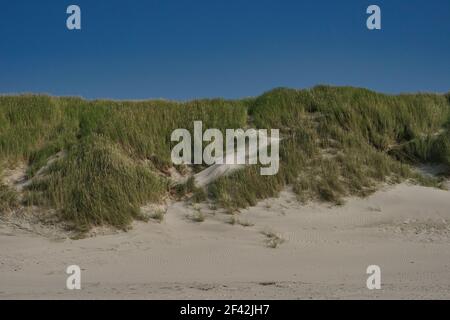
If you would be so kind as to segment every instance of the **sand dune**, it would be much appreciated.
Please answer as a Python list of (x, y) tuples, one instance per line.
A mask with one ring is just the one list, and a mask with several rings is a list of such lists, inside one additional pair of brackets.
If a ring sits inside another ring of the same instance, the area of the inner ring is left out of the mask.
[[(450, 298), (450, 192), (441, 190), (403, 184), (393, 187), (387, 187), (366, 199), (352, 198), (344, 206), (336, 207), (314, 203), (304, 206), (299, 204), (291, 192), (285, 191), (276, 199), (268, 199), (240, 213), (231, 225), (231, 216), (205, 207), (195, 208), (185, 203), (175, 202), (170, 204), (163, 222), (136, 223), (131, 231), (78, 240), (53, 240), (0, 223), (0, 298), (61, 298), (65, 299), (92, 298), (146, 298), (154, 299), (197, 298), (201, 299), (226, 298), (272, 299), (349, 298)], [(82, 291), (65, 290), (65, 267), (77, 263), (82, 269)], [(382, 272), (382, 289), (371, 291), (366, 288), (366, 267), (373, 264), (380, 265)], [(188, 218), (195, 210), (202, 210), (207, 218), (201, 223), (196, 223)], [(285, 241), (274, 248), (268, 247), (268, 235), (276, 235)]]

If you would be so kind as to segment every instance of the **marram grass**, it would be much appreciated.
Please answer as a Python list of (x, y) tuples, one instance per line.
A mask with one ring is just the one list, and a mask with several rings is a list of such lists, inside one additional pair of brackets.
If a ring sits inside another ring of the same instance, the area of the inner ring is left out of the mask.
[(247, 168), (230, 176), (220, 178), (210, 188), (210, 193), (222, 205), (234, 209), (255, 204), (258, 200), (276, 195), (286, 185), (291, 185), (301, 201), (315, 199), (341, 204), (343, 196), (356, 195), (365, 196), (374, 191), (380, 182), (398, 182), (408, 179), (417, 183), (437, 186), (438, 180), (424, 177), (411, 169), (411, 164), (422, 162), (432, 162), (450, 165), (450, 104), (444, 95), (424, 94), (389, 96), (363, 89), (320, 86), (309, 90), (276, 89), (257, 98), (249, 110), (255, 126), (259, 128), (281, 128), (283, 139), (280, 148), (281, 163), (278, 175), (273, 177), (260, 176), (254, 168)]
[[(32, 180), (24, 195), (24, 205), (40, 205), (56, 209), (61, 218), (80, 230), (103, 224), (125, 229), (132, 220), (142, 218), (139, 207), (148, 202), (157, 202), (169, 194), (170, 184), (166, 172), (172, 165), (170, 158), (171, 147), (170, 136), (174, 129), (181, 128), (192, 129), (194, 120), (201, 120), (205, 128), (227, 129), (253, 127), (266, 129), (279, 128), (283, 139), (280, 146), (280, 170), (276, 176), (260, 176), (258, 166), (248, 167), (229, 176), (221, 178), (207, 188), (207, 195), (219, 204), (232, 210), (255, 204), (258, 200), (274, 196), (287, 185), (291, 185), (301, 201), (316, 199), (341, 204), (343, 197), (350, 195), (364, 196), (374, 191), (380, 182), (394, 183), (406, 180), (428, 185), (438, 185), (435, 179), (425, 178), (411, 169), (411, 165), (421, 162), (431, 162), (450, 165), (450, 95), (425, 94), (385, 95), (358, 88), (319, 86), (309, 90), (276, 89), (255, 98), (239, 100), (197, 100), (184, 103), (160, 100), (136, 102), (99, 100), (89, 101), (78, 98), (59, 98), (40, 95), (0, 96), (0, 167), (14, 167), (20, 160), (28, 163), (27, 178)], [(17, 205), (18, 197), (10, 187), (0, 183), (0, 212)], [(195, 201), (206, 199), (203, 190), (193, 190), (191, 180), (187, 186), (177, 186), (175, 193), (193, 192)]]
[(0, 183), (0, 215), (8, 210), (10, 210), (14, 209), (19, 205), (18, 200), (18, 196), (16, 192), (9, 187), (2, 183)]
[(134, 219), (144, 218), (140, 212), (140, 207), (147, 202), (156, 202), (168, 191), (167, 181), (161, 178), (151, 171), (149, 167), (133, 160), (127, 155), (115, 144), (106, 138), (96, 135), (83, 138), (78, 144), (72, 146), (65, 157), (52, 163), (43, 173), (41, 177), (36, 177), (28, 190), (28, 201), (32, 204), (48, 205), (59, 209), (63, 219), (73, 222), (78, 229), (84, 230), (93, 225), (101, 225), (106, 224), (118, 227), (125, 227)]

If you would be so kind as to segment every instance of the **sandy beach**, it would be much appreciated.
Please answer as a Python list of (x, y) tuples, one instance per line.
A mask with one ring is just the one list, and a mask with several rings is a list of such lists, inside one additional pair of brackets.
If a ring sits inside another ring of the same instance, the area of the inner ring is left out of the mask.
[[(405, 184), (395, 186), (387, 186), (367, 198), (348, 198), (342, 207), (321, 203), (300, 204), (289, 190), (282, 192), (279, 198), (267, 199), (248, 209), (242, 210), (232, 221), (232, 216), (203, 204), (201, 210), (206, 213), (204, 222), (195, 222), (189, 218), (197, 208), (185, 202), (171, 202), (168, 206), (163, 222), (134, 223), (130, 232), (118, 232), (77, 240), (49, 238), (8, 223), (0, 223), (0, 299), (7, 299), (436, 299), (450, 299), (450, 191)], [(82, 269), (82, 290), (66, 290), (66, 267), (75, 264)], [(366, 285), (366, 267), (377, 264), (381, 268), (382, 290), (367, 290)]]

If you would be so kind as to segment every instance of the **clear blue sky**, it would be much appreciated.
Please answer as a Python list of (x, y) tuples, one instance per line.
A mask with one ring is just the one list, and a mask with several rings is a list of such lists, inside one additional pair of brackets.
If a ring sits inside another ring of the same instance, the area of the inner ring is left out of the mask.
[[(219, 97), (234, 98), (258, 95), (272, 88), (282, 86), (301, 88), (322, 84), (359, 86), (390, 93), (424, 91), (445, 92), (450, 91), (450, 0), (346, 0), (339, 1), (307, 0), (127, 0), (70, 0), (10, 1), (2, 0), (0, 4), (0, 93), (15, 93), (30, 92), (82, 96), (86, 98), (141, 99), (150, 98), (187, 99), (205, 97)], [(66, 29), (66, 7), (71, 4), (80, 5), (82, 12), (82, 31), (70, 31)], [(382, 31), (369, 31), (366, 27), (366, 7), (371, 4), (378, 4), (382, 10)]]

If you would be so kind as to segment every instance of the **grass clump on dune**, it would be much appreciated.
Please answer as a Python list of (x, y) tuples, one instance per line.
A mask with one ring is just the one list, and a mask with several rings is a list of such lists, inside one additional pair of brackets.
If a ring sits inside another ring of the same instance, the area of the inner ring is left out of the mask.
[(48, 167), (41, 177), (36, 178), (28, 189), (29, 193), (28, 198), (31, 203), (35, 203), (49, 205), (60, 210), (63, 219), (72, 222), (77, 229), (86, 230), (92, 226), (105, 224), (120, 228), (124, 228), (134, 219), (142, 218), (139, 207), (150, 201), (157, 202), (167, 190), (167, 183), (161, 178), (152, 173), (147, 166), (135, 162), (129, 157), (116, 145), (106, 138), (96, 135), (85, 138), (69, 150), (67, 156), (55, 162)]
[(419, 162), (432, 162), (449, 164), (450, 154), (449, 142), (450, 104), (444, 95), (424, 94), (389, 96), (363, 89), (320, 86), (309, 90), (276, 89), (257, 98), (249, 110), (255, 126), (259, 128), (280, 128), (283, 139), (280, 145), (280, 169), (278, 175), (271, 177), (259, 176), (255, 169), (250, 167), (226, 177), (221, 178), (210, 187), (210, 194), (223, 206), (234, 208), (254, 205), (257, 200), (276, 195), (285, 185), (292, 184), (301, 201), (316, 199), (341, 204), (343, 196), (354, 195), (364, 196), (374, 191), (380, 182), (399, 182), (407, 179), (426, 185), (437, 185), (437, 181), (422, 176), (411, 169), (411, 164)]
[(0, 182), (0, 214), (8, 210), (10, 210), (16, 208), (19, 204), (17, 192), (16, 192), (4, 184)]
[[(167, 191), (167, 179), (157, 177), (172, 165), (170, 155), (173, 144), (170, 140), (171, 131), (178, 128), (192, 129), (194, 120), (203, 120), (204, 127), (221, 129), (245, 127), (247, 120), (247, 106), (250, 100), (233, 101), (220, 99), (208, 100), (199, 100), (183, 103), (159, 100), (136, 102), (98, 100), (89, 101), (78, 98), (61, 98), (37, 95), (0, 96), (0, 162), (10, 167), (19, 161), (28, 162), (27, 178), (34, 180), (27, 193), (29, 204), (43, 204), (56, 208), (61, 217), (79, 229), (86, 229), (94, 225), (107, 224), (122, 228), (129, 224), (132, 219), (140, 217), (138, 206), (144, 202), (160, 200)], [(59, 154), (64, 156), (48, 165), (50, 159)], [(0, 199), (2, 207), (7, 201)]]
[(90, 101), (77, 98), (60, 98), (44, 96), (25, 95), (0, 97), (0, 161), (5, 160), (13, 162), (19, 159), (29, 161), (33, 169), (31, 175), (43, 165), (48, 157), (78, 142), (81, 138), (96, 134), (109, 138), (112, 142), (116, 143), (133, 158), (151, 159), (156, 166), (171, 166), (170, 156), (172, 145), (170, 138), (172, 131), (178, 128), (193, 129), (193, 122), (198, 120), (203, 122), (205, 129), (210, 128), (224, 129), (245, 127), (247, 120), (247, 107), (249, 100), (230, 101), (221, 99), (207, 100), (198, 100), (182, 103), (161, 100), (136, 102), (98, 100)]

